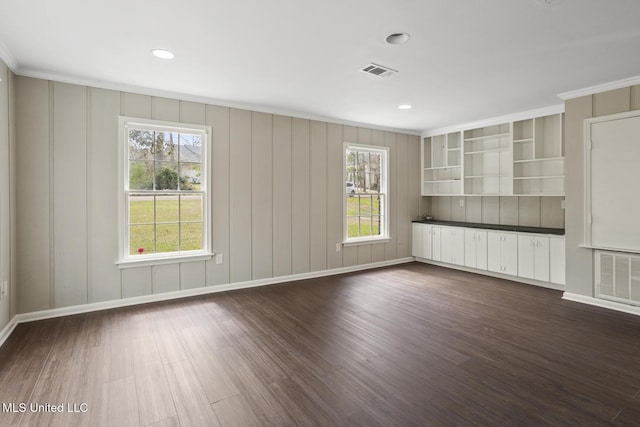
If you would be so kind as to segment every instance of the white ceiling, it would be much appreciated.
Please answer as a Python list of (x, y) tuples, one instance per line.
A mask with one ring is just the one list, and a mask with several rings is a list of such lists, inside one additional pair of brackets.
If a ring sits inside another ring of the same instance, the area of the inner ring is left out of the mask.
[[(421, 131), (559, 104), (558, 93), (640, 75), (640, 0), (560, 0), (550, 7), (544, 0), (258, 0), (103, 0), (4, 0), (0, 1), (0, 56), (19, 74), (112, 87), (128, 86), (159, 90), (267, 111), (354, 122), (398, 129)], [(358, 71), (372, 61), (400, 72), (382, 80)], [(396, 32), (410, 32), (411, 40), (404, 45), (387, 45), (384, 36)], [(166, 48), (177, 56), (171, 61), (157, 59), (149, 53), (153, 48)], [(414, 106), (409, 112), (396, 109), (405, 102)]]

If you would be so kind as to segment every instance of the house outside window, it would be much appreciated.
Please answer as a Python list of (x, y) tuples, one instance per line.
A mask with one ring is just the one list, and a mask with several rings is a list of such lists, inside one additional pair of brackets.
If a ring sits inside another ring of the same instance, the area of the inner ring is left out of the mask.
[(344, 240), (346, 244), (353, 243), (389, 240), (388, 227), (388, 148), (346, 143), (344, 143), (344, 179), (345, 183), (344, 200)]
[(209, 236), (210, 220), (207, 152), (210, 132), (210, 127), (121, 117), (120, 122), (121, 149), (120, 162), (120, 264), (132, 263), (137, 265), (141, 262), (167, 261), (177, 258), (210, 256), (210, 240)]

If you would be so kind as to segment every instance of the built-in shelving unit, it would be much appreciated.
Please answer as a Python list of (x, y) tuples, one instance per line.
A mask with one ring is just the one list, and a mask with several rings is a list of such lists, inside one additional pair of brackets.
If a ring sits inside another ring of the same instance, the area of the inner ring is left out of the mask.
[(463, 131), (464, 179), (464, 194), (473, 195), (490, 195), (511, 194), (512, 189), (511, 168), (512, 159), (511, 150), (512, 126), (508, 123)]
[(564, 196), (564, 174), (563, 113), (550, 115), (438, 135), (423, 137), (422, 142), (422, 196), (473, 195)]
[(513, 123), (513, 151), (514, 155), (513, 168), (513, 191), (515, 195), (564, 195), (564, 154), (562, 114), (555, 114), (547, 116), (518, 121)]
[(422, 195), (462, 195), (462, 168), (461, 161), (462, 157), (461, 136), (460, 132), (446, 134), (424, 138), (422, 145)]

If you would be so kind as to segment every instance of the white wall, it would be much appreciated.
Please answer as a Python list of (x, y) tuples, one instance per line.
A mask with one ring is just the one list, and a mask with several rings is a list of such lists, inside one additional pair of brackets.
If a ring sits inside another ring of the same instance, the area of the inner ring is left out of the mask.
[(13, 152), (13, 118), (14, 114), (13, 107), (13, 83), (14, 77), (12, 73), (4, 63), (0, 60), (0, 196), (0, 285), (6, 281), (9, 285), (8, 294), (0, 302), (0, 330), (8, 323), (13, 314), (12, 302), (14, 282), (12, 278), (12, 265), (14, 249), (12, 218), (14, 205), (12, 201), (14, 181), (12, 174), (14, 170), (11, 164), (11, 160)]
[[(640, 85), (639, 85), (572, 99), (565, 102), (565, 113), (566, 179), (565, 183), (566, 193), (566, 263), (566, 292), (594, 297), (593, 271), (593, 250), (579, 247), (583, 242), (584, 218), (585, 218), (584, 205), (584, 131), (583, 127), (585, 119), (640, 109)], [(635, 187), (638, 183), (628, 183), (620, 185), (630, 185), (630, 197), (637, 197)]]
[[(17, 161), (18, 313), (165, 292), (344, 267), (410, 256), (411, 240), (410, 220), (420, 215), (419, 179), (419, 137), (269, 114), (27, 78), (16, 77)], [(118, 252), (117, 205), (117, 119), (121, 115), (211, 125), (213, 130), (211, 155), (212, 175), (213, 251), (224, 254), (225, 262), (221, 266), (209, 261), (119, 270), (115, 264)], [(342, 141), (356, 142), (390, 147), (390, 226), (392, 240), (388, 243), (344, 248), (340, 253), (334, 250), (342, 240), (342, 199), (344, 192), (342, 173)]]

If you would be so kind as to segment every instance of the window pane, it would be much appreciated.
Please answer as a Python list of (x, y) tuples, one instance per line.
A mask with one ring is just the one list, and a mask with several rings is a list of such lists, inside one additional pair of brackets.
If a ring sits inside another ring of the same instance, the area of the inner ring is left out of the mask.
[(372, 197), (370, 196), (358, 196), (360, 200), (360, 210), (359, 214), (367, 216), (371, 214), (372, 210)]
[(381, 217), (377, 216), (373, 216), (375, 217), (372, 217), (372, 229), (371, 234), (377, 236), (381, 235), (382, 230), (381, 229)]
[(179, 136), (180, 162), (184, 162), (201, 163), (201, 135), (185, 134), (180, 134)]
[(153, 162), (129, 161), (129, 189), (134, 190), (153, 190), (153, 174), (154, 166)]
[(359, 198), (358, 196), (354, 196), (352, 197), (347, 197), (347, 216), (355, 216), (359, 215)]
[(381, 211), (382, 205), (382, 197), (384, 197), (380, 195), (378, 196), (373, 196), (372, 199), (371, 213), (374, 215), (379, 215)]
[(179, 167), (180, 169), (180, 190), (192, 190), (201, 191), (201, 163), (183, 163), (181, 162)]
[(134, 160), (153, 160), (154, 153), (153, 132), (149, 131), (137, 130), (133, 129), (129, 131), (129, 159)]
[(178, 190), (178, 184), (177, 163), (161, 162), (156, 162), (156, 175), (155, 190)]
[(133, 194), (129, 195), (129, 223), (133, 224), (154, 223), (154, 200), (153, 196)]
[(181, 225), (181, 251), (195, 250), (199, 250), (203, 249), (202, 244), (202, 223), (188, 223)]
[(177, 223), (179, 220), (179, 195), (175, 194), (160, 194), (156, 196), (156, 222), (160, 223), (165, 222), (173, 222)]
[(195, 221), (202, 222), (202, 194), (195, 194), (191, 195), (180, 195), (180, 219), (182, 222), (189, 221)]
[(178, 154), (177, 147), (178, 135), (177, 133), (163, 132), (155, 132), (155, 159), (158, 161), (165, 161), (178, 162)]
[(348, 217), (347, 220), (347, 237), (350, 238), (354, 238), (359, 236), (358, 231), (359, 221), (359, 217), (355, 216), (357, 217)]
[(370, 236), (371, 232), (371, 218), (369, 217), (360, 217), (360, 236), (363, 237)]
[(154, 225), (131, 225), (129, 228), (129, 255), (146, 254), (151, 254), (155, 252), (154, 247)]
[(158, 224), (156, 227), (156, 252), (160, 253), (167, 252), (175, 252), (179, 250), (179, 225), (175, 224)]

